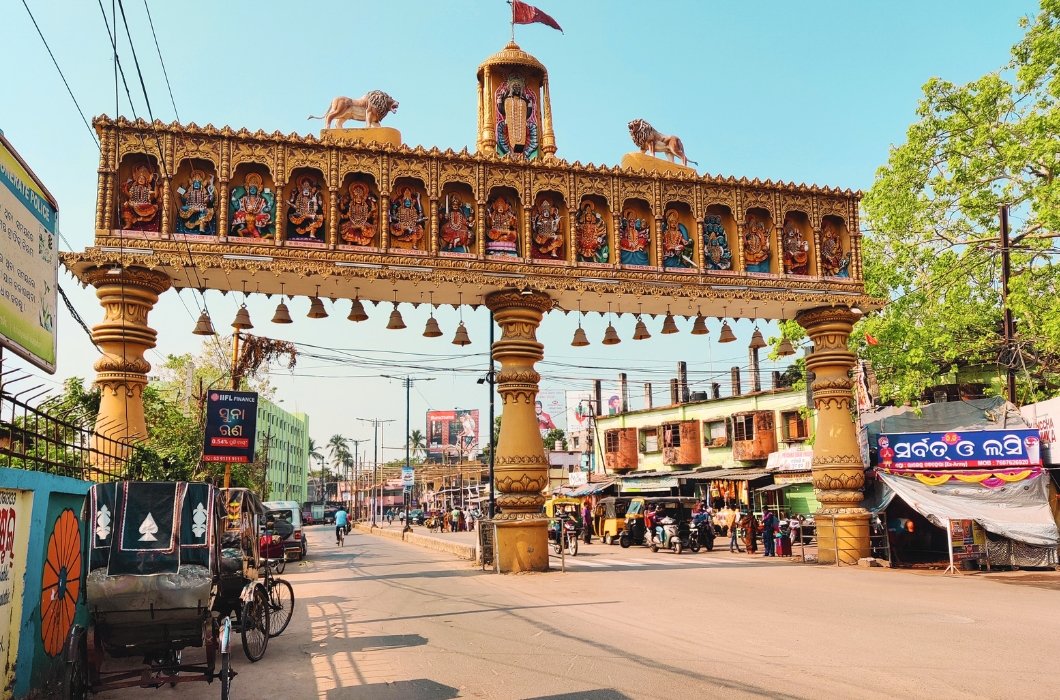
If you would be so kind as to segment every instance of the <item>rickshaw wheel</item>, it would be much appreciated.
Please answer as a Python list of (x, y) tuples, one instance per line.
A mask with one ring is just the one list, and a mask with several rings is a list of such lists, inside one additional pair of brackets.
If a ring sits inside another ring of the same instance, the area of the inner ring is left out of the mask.
[(243, 649), (248, 659), (252, 662), (259, 661), (264, 655), (267, 647), (269, 636), (269, 606), (268, 597), (263, 587), (259, 585), (255, 589), (251, 599), (244, 604), (241, 613), (241, 632)]
[(631, 545), (631, 539), (624, 531), (619, 540), (621, 548), (629, 548)]
[(606, 545), (610, 545), (613, 543), (613, 539), (611, 535), (609, 534), (604, 534), (602, 538), (603, 544)]
[(288, 625), (293, 614), (294, 600), (293, 588), (287, 581), (280, 579), (273, 579), (269, 594), (270, 617), (269, 636), (275, 637), (282, 633)]
[(220, 673), (221, 695), (221, 700), (229, 700), (230, 696), (230, 687), (231, 683), (230, 672), (230, 652), (221, 652), (221, 668)]
[(70, 700), (85, 700), (89, 693), (87, 640), (85, 630), (76, 624), (71, 630), (68, 640), (68, 645), (64, 676), (63, 697)]
[(275, 565), (274, 570), (277, 575), (281, 575), (284, 573), (286, 564), (286, 552), (277, 561)]

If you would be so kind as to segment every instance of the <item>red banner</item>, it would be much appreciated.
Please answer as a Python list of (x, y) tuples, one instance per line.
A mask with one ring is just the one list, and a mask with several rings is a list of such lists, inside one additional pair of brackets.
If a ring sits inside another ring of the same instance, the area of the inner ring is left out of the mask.
[(513, 24), (522, 24), (541, 23), (551, 27), (562, 32), (563, 30), (556, 20), (546, 13), (536, 7), (517, 0), (512, 0)]

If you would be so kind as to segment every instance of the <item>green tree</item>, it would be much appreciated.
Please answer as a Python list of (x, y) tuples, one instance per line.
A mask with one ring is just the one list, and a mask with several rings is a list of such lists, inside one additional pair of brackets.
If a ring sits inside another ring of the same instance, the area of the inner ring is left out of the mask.
[(565, 443), (565, 431), (558, 428), (551, 428), (543, 437), (543, 443), (546, 451), (549, 451), (557, 449), (557, 443)]
[(409, 439), (409, 446), (412, 458), (420, 457), (421, 459), (426, 453), (426, 439), (423, 433), (420, 430), (416, 429), (411, 432)]

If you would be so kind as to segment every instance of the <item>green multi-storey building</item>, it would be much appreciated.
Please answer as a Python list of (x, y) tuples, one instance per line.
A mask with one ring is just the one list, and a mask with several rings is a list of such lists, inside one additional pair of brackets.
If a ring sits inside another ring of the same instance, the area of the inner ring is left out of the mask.
[(268, 467), (265, 477), (268, 483), (268, 500), (285, 500), (301, 502), (306, 501), (309, 457), (309, 419), (306, 413), (289, 413), (270, 401), (259, 397), (258, 406), (256, 443), (260, 452), (267, 450)]

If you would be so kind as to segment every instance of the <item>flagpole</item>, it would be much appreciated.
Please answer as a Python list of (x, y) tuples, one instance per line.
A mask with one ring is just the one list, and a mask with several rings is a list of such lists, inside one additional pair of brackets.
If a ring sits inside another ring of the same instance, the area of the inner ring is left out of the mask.
[(515, 14), (514, 3), (512, 0), (508, 0), (508, 4), (510, 5), (512, 13), (511, 22), (511, 42), (514, 43), (514, 34)]

